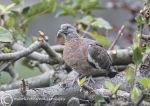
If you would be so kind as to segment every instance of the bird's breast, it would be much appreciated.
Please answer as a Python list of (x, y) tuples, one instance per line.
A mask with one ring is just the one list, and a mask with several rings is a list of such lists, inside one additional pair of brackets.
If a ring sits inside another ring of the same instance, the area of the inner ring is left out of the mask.
[(65, 43), (65, 47), (63, 52), (63, 56), (65, 63), (66, 63), (73, 68), (78, 68), (79, 65), (84, 64), (84, 62), (88, 61), (84, 59), (88, 58), (87, 57), (87, 51), (86, 47), (87, 47), (83, 42), (77, 39), (73, 39), (75, 40), (72, 40), (68, 42)]

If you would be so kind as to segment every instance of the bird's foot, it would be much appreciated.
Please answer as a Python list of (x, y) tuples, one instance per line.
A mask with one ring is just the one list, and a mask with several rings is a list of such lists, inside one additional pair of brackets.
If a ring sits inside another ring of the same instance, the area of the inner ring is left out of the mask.
[(89, 78), (87, 80), (87, 85), (88, 85), (92, 82), (94, 85), (95, 83), (95, 82), (93, 78), (91, 77), (93, 76), (89, 76)]
[(66, 89), (67, 88), (74, 87), (77, 83), (77, 79), (69, 79), (71, 80), (67, 80), (59, 85), (63, 86), (62, 87)]
[(77, 83), (79, 85), (78, 81), (79, 83), (79, 76), (78, 76), (73, 79), (69, 79), (67, 80), (62, 84), (61, 85), (65, 88), (74, 87)]
[(76, 77), (76, 78), (72, 80), (71, 85), (72, 88), (75, 84), (76, 86), (76, 82), (78, 85), (79, 80), (79, 77)]

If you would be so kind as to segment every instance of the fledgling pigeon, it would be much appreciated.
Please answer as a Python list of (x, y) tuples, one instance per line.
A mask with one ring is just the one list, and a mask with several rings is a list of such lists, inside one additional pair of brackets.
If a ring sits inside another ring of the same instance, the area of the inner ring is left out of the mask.
[(112, 63), (111, 59), (106, 50), (103, 46), (99, 44), (95, 41), (87, 38), (80, 37), (76, 30), (76, 28), (69, 24), (62, 24), (59, 31), (58, 30), (57, 39), (59, 40), (63, 38), (65, 41), (65, 45), (63, 53), (63, 58), (66, 64), (76, 71), (81, 75), (90, 75), (94, 72), (97, 71), (101, 71), (102, 69), (106, 69), (104, 70), (106, 71), (101, 73), (106, 73), (108, 76), (111, 72), (110, 67), (112, 64)]

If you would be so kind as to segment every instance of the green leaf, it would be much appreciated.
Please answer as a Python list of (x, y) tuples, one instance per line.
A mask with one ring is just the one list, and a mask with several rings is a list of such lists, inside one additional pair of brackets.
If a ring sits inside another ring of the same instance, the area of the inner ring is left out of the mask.
[(12, 42), (13, 41), (13, 37), (11, 33), (6, 29), (0, 26), (0, 41), (3, 42)]
[(82, 0), (83, 2), (81, 4), (81, 9), (87, 11), (91, 9), (97, 8), (96, 7), (98, 4), (98, 0)]
[(138, 47), (139, 47), (139, 35), (137, 31), (133, 38), (133, 47), (134, 49)]
[(104, 84), (107, 89), (111, 90), (111, 92), (114, 90), (115, 86), (113, 85), (114, 84), (108, 81), (105, 81), (105, 84)]
[(13, 17), (8, 17), (8, 18), (5, 22), (5, 27), (8, 28), (13, 28), (13, 27), (15, 23), (15, 18)]
[(96, 18), (94, 22), (91, 23), (91, 25), (95, 27), (104, 28), (108, 30), (112, 29), (112, 27), (107, 21), (102, 18)]
[(4, 47), (0, 50), (4, 53), (6, 53), (10, 52), (10, 49), (6, 47)]
[(15, 6), (17, 4), (13, 3), (11, 4), (8, 5), (8, 7), (7, 5), (5, 9), (8, 11), (9, 10)]
[(79, 81), (79, 85), (82, 86), (85, 82), (87, 78), (85, 77), (84, 77)]
[(96, 31), (92, 31), (94, 32), (90, 32), (92, 33), (90, 34), (92, 38), (93, 38), (98, 42), (106, 47), (108, 47), (110, 44), (110, 42), (106, 36), (102, 35)]
[(86, 16), (79, 20), (79, 22), (87, 25), (92, 25), (90, 24), (94, 21), (94, 17), (93, 17), (89, 15)]
[(133, 51), (133, 57), (132, 58), (134, 63), (136, 64), (140, 64), (140, 63), (142, 60), (142, 50), (141, 49), (137, 47), (137, 49), (136, 47)]
[(56, 1), (54, 0), (44, 0), (40, 2), (31, 6), (29, 9), (25, 9), (28, 11), (24, 12), (24, 15), (27, 17), (37, 16), (35, 15), (42, 14), (48, 12), (52, 12), (55, 7), (56, 9), (55, 5), (56, 7)]
[(4, 10), (5, 11), (6, 6), (2, 4), (0, 4), (0, 11), (2, 14)]
[(146, 88), (150, 88), (150, 78), (147, 78), (145, 77), (138, 80), (138, 82), (144, 86)]
[(72, 5), (75, 9), (83, 12), (88, 13), (90, 10), (100, 7), (99, 0), (74, 0), (73, 4)]
[(96, 106), (103, 106), (101, 105), (105, 104), (105, 100), (103, 96), (99, 95), (98, 94), (95, 98)]
[[(70, 5), (60, 4), (60, 8), (64, 11), (63, 12), (62, 11), (63, 15), (67, 15), (76, 16), (77, 12), (72, 5)], [(61, 13), (61, 15), (62, 15), (62, 14)]]
[(115, 94), (119, 88), (120, 88), (121, 84), (117, 84), (116, 86), (115, 84), (114, 90), (113, 88), (112, 94)]
[(135, 19), (137, 23), (137, 24), (141, 26), (142, 25), (144, 25), (145, 21), (143, 17), (139, 15), (135, 17)]
[(137, 99), (141, 94), (141, 90), (136, 87), (132, 89), (131, 93), (131, 97), (132, 101), (136, 101)]
[(8, 6), (0, 4), (0, 13), (2, 14), (6, 14), (10, 13), (10, 9), (14, 7), (16, 4), (14, 3), (10, 4)]
[(150, 9), (150, 0), (147, 0), (147, 5)]
[(124, 73), (125, 71), (125, 77), (127, 81), (131, 84), (133, 84), (134, 77), (134, 73), (135, 67), (133, 64), (132, 64), (128, 65), (129, 66), (125, 69)]
[[(62, 7), (62, 6), (60, 6), (63, 10), (65, 8), (71, 7), (71, 11), (73, 11), (74, 10), (76, 14), (77, 12), (79, 12), (87, 15), (88, 14), (90, 13), (92, 9), (95, 9), (100, 7), (99, 0), (66, 0), (62, 3), (60, 4), (63, 5), (63, 8)], [(72, 16), (76, 15), (74, 14), (75, 15), (71, 14), (71, 12), (67, 9), (67, 12), (65, 9), (65, 14), (70, 15), (74, 15)]]
[(84, 1), (85, 0), (74, 0), (73, 4), (71, 5), (76, 9), (80, 9), (82, 4)]
[(20, 4), (21, 1), (19, 0), (11, 0), (12, 2), (16, 4)]

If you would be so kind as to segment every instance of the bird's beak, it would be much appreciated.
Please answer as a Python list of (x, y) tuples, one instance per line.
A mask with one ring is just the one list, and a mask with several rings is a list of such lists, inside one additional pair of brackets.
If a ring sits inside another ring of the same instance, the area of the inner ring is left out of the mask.
[(65, 35), (62, 30), (59, 30), (57, 34), (57, 42), (60, 44), (64, 44), (65, 42)]
[(60, 29), (57, 34), (57, 38), (64, 36), (63, 31)]

